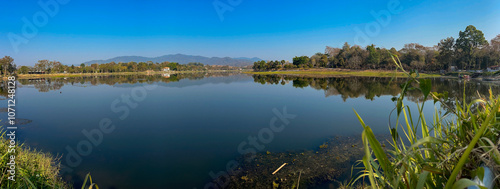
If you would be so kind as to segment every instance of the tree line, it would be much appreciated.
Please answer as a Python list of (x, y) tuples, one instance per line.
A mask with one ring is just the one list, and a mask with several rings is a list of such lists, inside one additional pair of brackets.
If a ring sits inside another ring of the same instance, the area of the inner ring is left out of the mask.
[(489, 44), (482, 31), (477, 29), (473, 26), (469, 24), (464, 31), (460, 31), (457, 39), (450, 37), (443, 39), (436, 45), (432, 47), (426, 47), (417, 43), (405, 44), (403, 48), (398, 51), (394, 48), (389, 49), (377, 47), (373, 44), (366, 47), (362, 47), (355, 45), (351, 46), (347, 42), (340, 48), (327, 46), (324, 53), (317, 53), (310, 57), (306, 56), (295, 56), (292, 63), (285, 61), (261, 61), (255, 62), (252, 68), (256, 71), (262, 71), (288, 69), (295, 68), (334, 68), (357, 69), (393, 69), (395, 66), (391, 54), (398, 57), (406, 69), (414, 69), (423, 71), (456, 70), (483, 70), (491, 66), (500, 65), (500, 34), (491, 40)]

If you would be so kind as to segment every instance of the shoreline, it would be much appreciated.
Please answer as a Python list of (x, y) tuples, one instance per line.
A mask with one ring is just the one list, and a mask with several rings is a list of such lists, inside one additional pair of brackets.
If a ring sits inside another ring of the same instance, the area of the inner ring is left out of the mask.
[[(66, 73), (44, 74), (20, 74), (16, 75), (17, 79), (26, 79), (49, 78), (79, 77), (102, 76), (125, 75), (147, 75), (170, 74), (196, 73), (205, 72), (211, 73), (224, 72), (240, 72), (245, 74), (264, 75), (291, 75), (311, 77), (321, 77), (344, 76), (374, 77), (407, 77), (407, 75), (402, 72), (398, 72), (387, 70), (361, 70), (339, 69), (338, 68), (334, 69), (326, 68), (328, 69), (301, 69), (287, 70), (265, 71), (239, 70), (214, 70), (192, 71), (171, 71), (167, 72), (161, 71), (154, 71), (150, 72), (146, 71), (138, 72), (122, 72), (100, 73)], [(457, 78), (452, 76), (443, 75), (432, 73), (420, 73), (420, 78), (436, 78), (440, 77), (445, 78)], [(6, 80), (8, 76), (3, 76), (2, 79)]]
[[(402, 72), (398, 72), (385, 70), (360, 70), (338, 69), (300, 69), (298, 70), (290, 70), (268, 71), (264, 71), (260, 72), (256, 71), (244, 72), (242, 73), (261, 75), (290, 75), (313, 76), (317, 76), (315, 77), (321, 76), (325, 77), (332, 76), (353, 76), (376, 77), (407, 77), (407, 75)], [(432, 74), (420, 73), (420, 78), (444, 77), (447, 77), (437, 74)]]

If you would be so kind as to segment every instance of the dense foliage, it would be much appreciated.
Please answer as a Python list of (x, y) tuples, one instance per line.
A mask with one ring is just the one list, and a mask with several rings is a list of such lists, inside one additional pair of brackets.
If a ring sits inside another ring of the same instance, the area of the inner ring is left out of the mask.
[(391, 54), (398, 56), (401, 60), (403, 68), (410, 69), (430, 71), (451, 70), (455, 69), (468, 70), (472, 69), (483, 70), (489, 67), (500, 64), (500, 35), (498, 35), (488, 43), (481, 31), (470, 25), (464, 31), (460, 31), (458, 39), (451, 37), (442, 40), (436, 45), (432, 47), (426, 47), (417, 43), (405, 44), (403, 48), (398, 51), (394, 48), (388, 49), (377, 47), (373, 44), (366, 47), (361, 47), (356, 45), (352, 46), (346, 42), (341, 48), (336, 48), (327, 46), (324, 53), (317, 53), (311, 57), (305, 56), (293, 57), (293, 64), (290, 64), (285, 61), (271, 61), (267, 62), (263, 61), (255, 62), (252, 68), (256, 71), (274, 70), (294, 68), (335, 68), (358, 69), (392, 69), (396, 67), (392, 62)]

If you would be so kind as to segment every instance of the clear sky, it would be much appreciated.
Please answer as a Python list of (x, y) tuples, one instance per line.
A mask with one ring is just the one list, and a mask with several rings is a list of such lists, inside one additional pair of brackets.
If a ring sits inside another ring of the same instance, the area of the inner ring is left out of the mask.
[[(0, 15), (0, 56), (8, 55), (14, 57), (16, 65), (33, 65), (40, 59), (57, 60), (69, 65), (96, 59), (106, 59), (118, 56), (132, 55), (152, 57), (178, 53), (214, 57), (257, 57), (268, 60), (284, 59), (291, 60), (294, 56), (311, 55), (317, 52), (324, 52), (325, 46), (339, 47), (345, 42), (362, 45), (371, 44), (386, 48), (395, 47), (399, 50), (404, 44), (415, 42), (427, 46), (436, 45), (440, 39), (452, 36), (456, 38), (460, 30), (464, 30), (467, 25), (473, 25), (484, 33), (487, 41), (500, 33), (500, 0), (447, 0), (443, 1), (391, 0), (376, 1), (364, 0), (341, 1), (335, 0), (318, 0), (314, 1), (294, 0), (173, 0), (166, 1), (154, 0), (123, 0), (119, 1), (99, 0), (34, 0), (1, 0)], [(372, 13), (385, 13), (379, 23)], [(39, 2), (48, 2), (49, 6), (40, 6)]]

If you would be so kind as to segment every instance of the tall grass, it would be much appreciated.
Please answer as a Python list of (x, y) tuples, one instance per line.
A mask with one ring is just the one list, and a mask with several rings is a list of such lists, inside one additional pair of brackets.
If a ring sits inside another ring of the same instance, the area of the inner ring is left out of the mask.
[[(6, 137), (5, 131), (0, 131), (0, 153), (1, 157), (0, 162), (0, 188), (28, 188), (32, 189), (41, 188), (54, 188), (59, 189), (74, 188), (69, 184), (61, 179), (59, 172), (60, 172), (60, 165), (57, 158), (48, 153), (44, 153), (30, 148), (22, 144), (16, 144), (14, 148), (16, 153), (8, 153), (10, 142)], [(89, 172), (86, 176), (81, 188), (93, 189), (94, 188), (99, 189), (97, 185), (93, 182)], [(10, 175), (8, 171), (10, 169), (7, 163), (11, 161), (10, 156), (15, 155), (15, 182), (9, 179)]]
[[(403, 100), (407, 91), (412, 90), (420, 90), (424, 98), (432, 97), (435, 103), (440, 101), (442, 106), (446, 106), (445, 102), (447, 94), (432, 93), (430, 80), (420, 79), (418, 72), (408, 72), (404, 70), (398, 58), (393, 56), (394, 61), (399, 69), (407, 75), (407, 82), (401, 86), (402, 92), (398, 98), (393, 99), (396, 103), (397, 117), (396, 126), (390, 129), (392, 139), (390, 148), (384, 150), (370, 128), (356, 111), (355, 112), (363, 128), (362, 136), (365, 154), (361, 161), (364, 167), (360, 175), (351, 182), (351, 184), (364, 183), (366, 176), (369, 181), (368, 186), (372, 188), (454, 188), (463, 188), (478, 185), (472, 181), (475, 177), (482, 179), (484, 175), (484, 169), (481, 165), (489, 166), (495, 175), (499, 175), (498, 171), (500, 167), (499, 137), (500, 131), (500, 97), (494, 97), (491, 91), (488, 97), (480, 96), (470, 103), (457, 101), (455, 107), (446, 107), (452, 115), (450, 119), (445, 119), (435, 110), (433, 123), (427, 123), (423, 112), (425, 101), (417, 105), (418, 112), (411, 112), (409, 107), (403, 104)], [(398, 133), (404, 133), (403, 137), (398, 135)], [(496, 184), (500, 186), (497, 179)]]
[[(5, 132), (1, 132), (0, 141), (0, 154), (2, 155), (0, 161), (0, 188), (71, 188), (70, 185), (62, 180), (59, 174), (60, 169), (59, 168), (58, 159), (47, 153), (43, 153), (29, 148), (23, 145), (16, 144), (15, 150), (17, 151), (14, 154), (8, 153), (9, 145), (10, 140), (5, 139)], [(15, 155), (15, 181), (9, 180), (10, 173), (8, 173), (9, 167), (7, 164), (11, 161), (10, 156)]]

